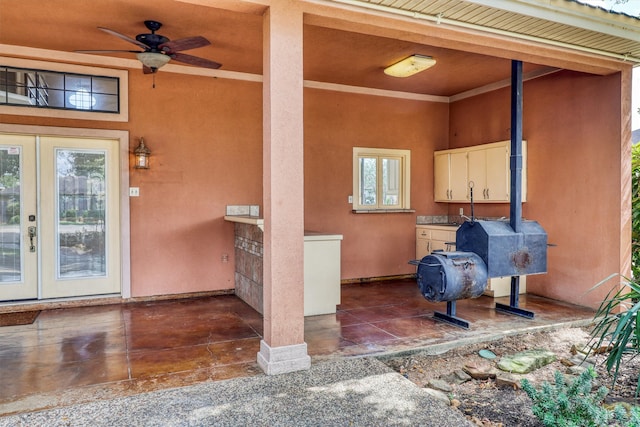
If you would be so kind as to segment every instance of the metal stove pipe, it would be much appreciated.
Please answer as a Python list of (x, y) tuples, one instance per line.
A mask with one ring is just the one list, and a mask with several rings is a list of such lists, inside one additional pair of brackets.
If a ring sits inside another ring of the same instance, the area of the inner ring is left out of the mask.
[(521, 231), (522, 215), (522, 167), (523, 163), (522, 154), (522, 122), (523, 108), (522, 95), (523, 89), (522, 66), (522, 61), (512, 60), (511, 87), (511, 145), (510, 168), (511, 173), (510, 184), (510, 225), (514, 232), (518, 233)]

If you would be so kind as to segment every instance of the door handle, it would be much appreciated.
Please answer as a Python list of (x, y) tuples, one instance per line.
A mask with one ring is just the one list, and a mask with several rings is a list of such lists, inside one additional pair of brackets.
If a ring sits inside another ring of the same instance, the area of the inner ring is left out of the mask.
[(36, 236), (36, 227), (34, 226), (29, 226), (28, 229), (28, 233), (30, 241), (30, 252), (35, 252), (36, 250), (36, 248), (34, 244), (34, 239)]

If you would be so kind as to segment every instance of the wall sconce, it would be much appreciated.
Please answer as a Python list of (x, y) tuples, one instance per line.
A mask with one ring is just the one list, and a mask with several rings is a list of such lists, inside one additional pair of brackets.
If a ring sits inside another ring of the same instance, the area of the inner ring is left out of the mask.
[(145, 146), (143, 138), (141, 136), (139, 144), (134, 151), (135, 163), (133, 168), (140, 169), (149, 169), (149, 159), (151, 152), (149, 148)]
[(384, 73), (391, 76), (398, 77), (407, 77), (427, 69), (436, 64), (436, 60), (429, 56), (414, 54), (384, 69)]

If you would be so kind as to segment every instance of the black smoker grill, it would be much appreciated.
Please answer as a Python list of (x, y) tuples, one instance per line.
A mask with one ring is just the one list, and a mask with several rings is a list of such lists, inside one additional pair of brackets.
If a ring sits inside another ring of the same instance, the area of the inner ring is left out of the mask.
[(477, 254), (469, 252), (448, 252), (438, 251), (424, 257), (418, 264), (417, 274), (419, 287), (424, 297), (432, 302), (451, 301), (467, 298), (476, 298), (483, 294), (487, 284), (487, 272), (486, 265)]
[(465, 328), (469, 327), (468, 322), (455, 316), (455, 302), (459, 299), (478, 297), (485, 291), (488, 278), (511, 276), (510, 305), (496, 303), (496, 310), (533, 319), (534, 313), (518, 308), (519, 276), (524, 275), (547, 273), (547, 234), (536, 221), (522, 221), (521, 190), (522, 172), (522, 62), (512, 61), (511, 157), (510, 162), (511, 178), (510, 221), (474, 221), (473, 208), (473, 183), (470, 183), (471, 209), (471, 220), (462, 224), (456, 233), (456, 252), (434, 252), (419, 260), (409, 261), (417, 267), (417, 281), (422, 294), (427, 299), (434, 302), (447, 301), (447, 314), (435, 313), (434, 318)]
[(483, 260), (487, 267), (487, 274), (489, 278), (535, 274), (547, 272), (547, 234), (536, 221), (522, 221), (519, 234), (514, 231), (508, 221), (485, 221), (479, 220), (464, 222), (456, 232), (456, 250), (473, 252)]

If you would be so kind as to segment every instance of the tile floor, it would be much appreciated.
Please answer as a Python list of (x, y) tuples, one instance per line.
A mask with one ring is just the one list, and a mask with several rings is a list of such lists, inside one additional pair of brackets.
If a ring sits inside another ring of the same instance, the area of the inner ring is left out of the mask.
[[(60, 309), (43, 311), (32, 325), (0, 327), (0, 415), (64, 405), (109, 397), (129, 395), (155, 389), (188, 385), (196, 382), (262, 374), (255, 361), (262, 332), (262, 316), (236, 297), (230, 295), (185, 300)], [(498, 335), (534, 330), (560, 324), (583, 323), (592, 318), (594, 311), (530, 295), (520, 297), (520, 307), (536, 313), (533, 320), (498, 313), (494, 310), (494, 299), (486, 296), (457, 302), (457, 316), (472, 323), (468, 331), (432, 320), (434, 311), (446, 312), (446, 303), (431, 303), (421, 296), (414, 280), (346, 285), (342, 286), (342, 300), (336, 314), (305, 317), (305, 337), (310, 355), (315, 362), (328, 358), (383, 354), (429, 348), (435, 351), (451, 344), (481, 341)], [(508, 304), (508, 297), (495, 300)]]

